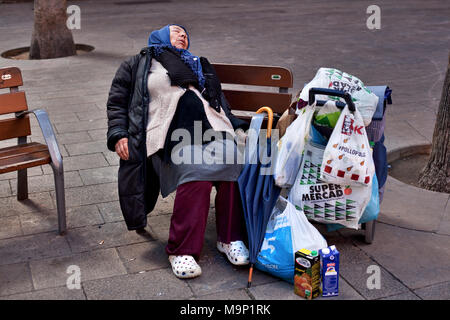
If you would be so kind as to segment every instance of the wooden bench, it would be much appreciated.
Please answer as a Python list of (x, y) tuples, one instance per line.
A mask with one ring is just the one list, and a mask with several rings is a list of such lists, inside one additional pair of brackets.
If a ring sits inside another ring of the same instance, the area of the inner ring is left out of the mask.
[[(224, 64), (214, 63), (213, 65), (220, 80), (223, 85), (233, 85), (231, 89), (223, 88), (223, 92), (231, 106), (233, 114), (242, 119), (249, 120), (256, 110), (263, 106), (267, 106), (271, 108), (274, 113), (274, 127), (281, 114), (291, 105), (292, 94), (288, 92), (293, 86), (293, 76), (291, 70), (282, 67), (272, 66), (249, 65), (235, 64)], [(254, 90), (254, 86), (265, 88), (257, 90)], [(269, 91), (264, 89), (270, 87)]]
[[(40, 109), (28, 110), (25, 92), (19, 91), (18, 87), (23, 85), (21, 70), (15, 67), (0, 68), (0, 115), (2, 115), (0, 122), (0, 140), (5, 140), (14, 138), (18, 138), (18, 144), (0, 149), (0, 174), (14, 171), (18, 171), (17, 188), (17, 199), (20, 201), (28, 198), (28, 191), (27, 168), (48, 164), (52, 167), (54, 175), (57, 205), (58, 221), (58, 229), (60, 234), (66, 233), (66, 216), (65, 203), (64, 180), (63, 162), (51, 123), (46, 112)], [(31, 113), (35, 115), (42, 131), (46, 144), (34, 142), (28, 143), (27, 136), (31, 135), (31, 131), (29, 115)], [(1, 89), (9, 89), (9, 92), (3, 93)]]

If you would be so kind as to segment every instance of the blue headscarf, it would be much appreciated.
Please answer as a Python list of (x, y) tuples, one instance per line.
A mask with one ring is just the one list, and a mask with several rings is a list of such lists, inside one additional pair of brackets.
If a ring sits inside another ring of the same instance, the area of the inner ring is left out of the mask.
[(184, 29), (187, 35), (188, 45), (187, 49), (179, 49), (173, 46), (170, 41), (170, 31), (169, 27), (176, 24), (170, 24), (158, 30), (153, 31), (150, 35), (148, 41), (148, 46), (154, 48), (155, 55), (157, 56), (163, 52), (164, 48), (170, 48), (179, 52), (181, 56), (182, 61), (192, 70), (198, 79), (200, 88), (204, 90), (205, 79), (203, 75), (202, 68), (199, 57), (193, 55), (187, 50), (190, 45), (189, 35), (187, 31), (184, 27), (180, 25), (175, 25)]

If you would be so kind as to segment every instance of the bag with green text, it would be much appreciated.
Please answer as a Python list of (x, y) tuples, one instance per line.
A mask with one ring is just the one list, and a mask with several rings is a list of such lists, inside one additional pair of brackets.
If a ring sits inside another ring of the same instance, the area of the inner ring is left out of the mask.
[[(300, 99), (304, 101), (309, 101), (309, 90), (312, 88), (324, 88), (342, 91), (350, 94), (355, 105), (361, 114), (364, 121), (364, 125), (367, 126), (371, 123), (373, 115), (376, 110), (379, 97), (370, 91), (359, 78), (334, 68), (327, 68), (323, 67), (318, 70), (315, 76), (302, 90), (300, 94)], [(321, 117), (314, 119), (320, 124), (324, 124), (320, 122), (330, 121), (330, 127), (333, 128), (333, 119), (337, 119), (336, 114), (339, 118), (339, 113), (337, 109), (332, 109), (329, 113), (329, 115), (322, 113)], [(345, 102), (343, 99), (335, 96), (328, 96), (318, 95), (316, 99), (325, 100), (332, 100)]]

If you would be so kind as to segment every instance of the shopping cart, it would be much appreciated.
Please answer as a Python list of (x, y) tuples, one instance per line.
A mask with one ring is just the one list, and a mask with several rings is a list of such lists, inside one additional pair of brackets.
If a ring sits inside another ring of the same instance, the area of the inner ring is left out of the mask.
[[(379, 97), (377, 108), (372, 118), (370, 125), (366, 127), (368, 138), (371, 143), (373, 150), (373, 156), (375, 167), (379, 188), (379, 198), (381, 203), (383, 197), (388, 167), (386, 149), (384, 145), (385, 112), (387, 104), (392, 104), (391, 94), (392, 90), (387, 86), (368, 86), (367, 88)], [(355, 110), (355, 106), (349, 93), (337, 90), (322, 88), (311, 88), (309, 92), (309, 105), (314, 104), (316, 95), (322, 95), (338, 97), (344, 99), (345, 103), (336, 100), (336, 107), (343, 109), (347, 103), (351, 112)], [(369, 244), (373, 242), (375, 233), (376, 219), (362, 224), (360, 229), (364, 230), (365, 238), (365, 242)], [(323, 135), (327, 140), (331, 135), (333, 128), (319, 127), (313, 123), (317, 131)], [(327, 102), (323, 100), (316, 100), (316, 106), (322, 106)]]

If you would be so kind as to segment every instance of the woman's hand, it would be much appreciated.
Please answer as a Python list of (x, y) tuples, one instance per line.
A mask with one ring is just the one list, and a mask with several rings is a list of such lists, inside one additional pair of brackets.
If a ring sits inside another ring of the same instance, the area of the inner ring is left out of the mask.
[(237, 138), (237, 145), (240, 146), (245, 147), (246, 140), (247, 138), (247, 134), (243, 129), (239, 128), (235, 131)]
[(115, 148), (116, 153), (117, 153), (122, 160), (127, 160), (129, 159), (128, 144), (128, 138), (122, 138), (116, 143)]

